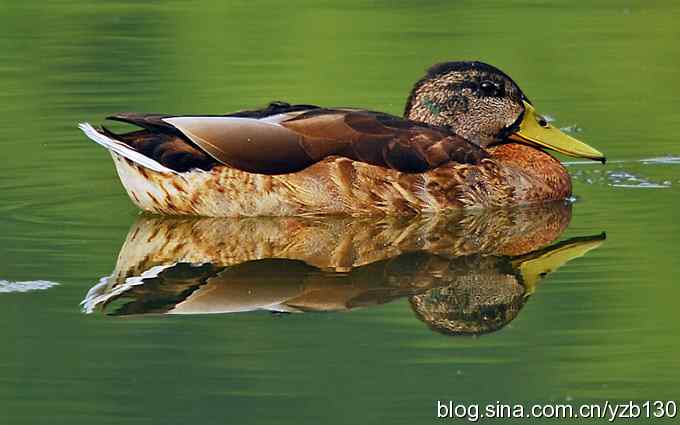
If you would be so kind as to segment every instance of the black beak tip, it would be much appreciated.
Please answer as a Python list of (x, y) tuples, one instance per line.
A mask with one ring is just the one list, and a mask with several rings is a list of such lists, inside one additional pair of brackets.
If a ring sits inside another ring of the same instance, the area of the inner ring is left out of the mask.
[(606, 157), (604, 157), (600, 158), (601, 165), (602, 163), (603, 165), (606, 164), (607, 160)]

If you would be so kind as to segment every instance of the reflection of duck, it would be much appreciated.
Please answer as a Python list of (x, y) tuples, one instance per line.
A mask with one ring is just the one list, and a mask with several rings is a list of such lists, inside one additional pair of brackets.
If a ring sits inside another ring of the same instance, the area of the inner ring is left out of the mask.
[(514, 318), (540, 277), (600, 244), (602, 237), (564, 242), (548, 248), (542, 248), (560, 235), (570, 221), (570, 204), (559, 203), (510, 209), (446, 216), (369, 219), (333, 218), (319, 219), (301, 218), (199, 219), (141, 217), (131, 230), (119, 256), (114, 273), (92, 288), (83, 302), (86, 311), (109, 310), (115, 315), (158, 313), (180, 314), (223, 313), (258, 310), (283, 312), (340, 311), (385, 303), (396, 298), (409, 297), (418, 316), (433, 328), (451, 333), (478, 333), (498, 328)]
[(523, 255), (512, 257), (467, 257), (465, 265), (455, 270), (468, 270), (457, 274), (448, 285), (435, 287), (423, 293), (412, 296), (409, 301), (416, 315), (432, 329), (445, 334), (456, 335), (470, 334), (474, 335), (496, 331), (514, 319), (529, 297), (535, 291), (538, 281), (570, 260), (581, 256), (600, 245), (605, 238), (604, 233), (596, 236), (572, 239)]
[(570, 178), (564, 167), (543, 149), (550, 149), (570, 155), (604, 161), (603, 155), (595, 149), (564, 134), (539, 115), (514, 81), (501, 71), (489, 65), (477, 62), (450, 62), (434, 66), (415, 85), (408, 99), (404, 118), (360, 109), (319, 107), (276, 102), (261, 110), (247, 111), (221, 116), (182, 116), (124, 113), (109, 118), (140, 126), (142, 130), (121, 134), (80, 124), (86, 135), (111, 151), (121, 180), (132, 200), (142, 209), (165, 214), (215, 216), (282, 216), (344, 213), (353, 215), (406, 214), (456, 209), (472, 206), (503, 206), (567, 198), (571, 192)]

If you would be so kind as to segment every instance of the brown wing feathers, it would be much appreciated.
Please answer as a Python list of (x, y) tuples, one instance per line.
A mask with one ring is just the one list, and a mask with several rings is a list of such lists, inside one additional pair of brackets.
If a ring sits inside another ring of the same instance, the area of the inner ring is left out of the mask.
[(318, 161), (309, 156), (303, 147), (302, 136), (280, 125), (248, 118), (232, 117), (173, 117), (164, 120), (176, 127), (193, 142), (219, 162), (244, 171), (263, 174), (282, 174), (300, 171)]
[(245, 171), (264, 174), (281, 174), (299, 171), (329, 156), (335, 155), (404, 172), (423, 172), (437, 167), (447, 162), (475, 163), (488, 156), (484, 150), (448, 131), (377, 112), (343, 109), (325, 109), (302, 104), (291, 112), (291, 119), (284, 119), (279, 123), (271, 123), (259, 120), (271, 115), (288, 113), (279, 103), (275, 108), (230, 116), (176, 117), (157, 114), (116, 114), (109, 119), (135, 124), (145, 129), (120, 135), (113, 134), (106, 129), (102, 131), (166, 166), (180, 172), (196, 168), (208, 170), (220, 163)]
[(219, 163), (204, 152), (185, 140), (183, 137), (170, 133), (170, 134), (154, 130), (141, 130), (123, 134), (115, 134), (102, 125), (102, 132), (109, 137), (119, 140), (146, 156), (155, 160), (165, 166), (179, 172), (183, 172), (195, 169), (209, 170)]
[(358, 161), (406, 172), (423, 172), (437, 167), (449, 161), (464, 163), (476, 163), (487, 156), (486, 152), (477, 146), (443, 129), (435, 128), (381, 113), (365, 111), (329, 110), (320, 109), (308, 112), (281, 123), (285, 127), (290, 129), (303, 136), (302, 144), (313, 159), (319, 160), (331, 155), (339, 155)]

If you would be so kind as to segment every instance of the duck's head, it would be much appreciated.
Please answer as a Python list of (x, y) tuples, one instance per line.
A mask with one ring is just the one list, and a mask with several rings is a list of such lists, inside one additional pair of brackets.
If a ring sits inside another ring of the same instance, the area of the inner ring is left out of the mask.
[(539, 148), (547, 148), (570, 156), (586, 158), (604, 162), (605, 158), (602, 153), (588, 145), (562, 132), (536, 111), (529, 100), (515, 82), (507, 75), (493, 66), (480, 62), (447, 62), (432, 66), (424, 77), (415, 84), (407, 101), (404, 116), (409, 119), (426, 123), (432, 125), (451, 128), (455, 133), (483, 147), (501, 143), (513, 142), (526, 144)]

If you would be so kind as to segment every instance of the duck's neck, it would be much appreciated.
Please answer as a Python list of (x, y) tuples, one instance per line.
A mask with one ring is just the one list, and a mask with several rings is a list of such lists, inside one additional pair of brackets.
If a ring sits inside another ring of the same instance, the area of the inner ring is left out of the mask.
[(488, 148), (492, 158), (499, 164), (520, 171), (522, 176), (515, 184), (518, 191), (517, 195), (528, 201), (565, 199), (571, 195), (571, 179), (565, 167), (555, 158), (549, 154), (538, 149), (522, 144), (511, 143)]

